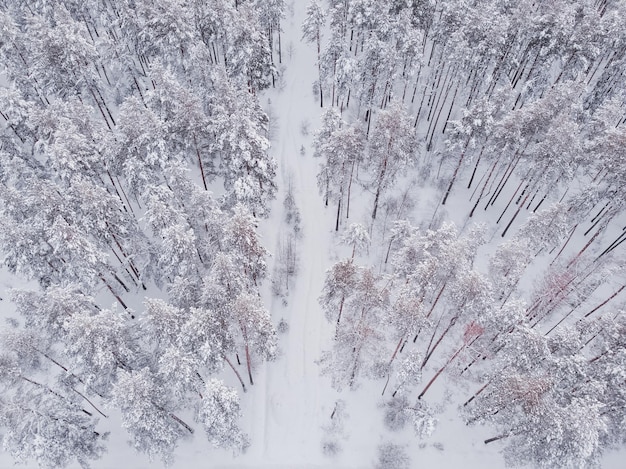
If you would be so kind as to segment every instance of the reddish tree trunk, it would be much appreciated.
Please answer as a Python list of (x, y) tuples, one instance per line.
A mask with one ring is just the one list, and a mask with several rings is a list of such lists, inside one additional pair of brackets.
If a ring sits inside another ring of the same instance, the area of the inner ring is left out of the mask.
[(449, 331), (454, 325), (458, 319), (458, 316), (454, 316), (451, 320), (449, 324), (430, 350), (427, 353), (422, 363), (421, 368), (423, 369), (432, 355), (436, 349), (440, 344)]
[(234, 372), (236, 375), (239, 381), (242, 386), (244, 392), (248, 392), (247, 391), (245, 384), (242, 379), (241, 376), (232, 363), (225, 355), (224, 358), (224, 359)]
[(421, 399), (432, 385), (443, 372), (452, 361), (460, 354), (467, 344), (463, 344), (448, 360), (437, 372), (431, 379), (426, 386), (418, 396), (418, 400), (422, 400)]
[(488, 382), (484, 385), (462, 405), (465, 407), (470, 403), (484, 391), (488, 386), (491, 382)]

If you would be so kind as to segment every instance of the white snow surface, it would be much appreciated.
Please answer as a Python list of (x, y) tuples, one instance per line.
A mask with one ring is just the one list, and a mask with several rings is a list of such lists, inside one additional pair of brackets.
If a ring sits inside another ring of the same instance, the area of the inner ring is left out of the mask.
[[(286, 70), (279, 86), (261, 96), (261, 102), (277, 119), (271, 152), (278, 162), (278, 193), (269, 219), (262, 222), (260, 229), (263, 242), (270, 252), (276, 253), (280, 235), (290, 230), (284, 222), (283, 198), (290, 177), (294, 188), (294, 196), (302, 218), (302, 237), (297, 240), (298, 272), (289, 291), (286, 304), (272, 293), (269, 278), (264, 286), (264, 301), (271, 313), (275, 325), (284, 317), (289, 325), (289, 331), (280, 335), (281, 353), (275, 362), (256, 364), (255, 383), (244, 395), (233, 377), (225, 370), (224, 379), (240, 392), (243, 412), (242, 427), (252, 441), (246, 454), (234, 456), (229, 451), (212, 448), (198, 427), (194, 438), (182, 442), (176, 453), (172, 468), (277, 469), (315, 469), (319, 468), (352, 469), (374, 467), (378, 445), (389, 441), (405, 446), (411, 459), (411, 467), (479, 469), (505, 467), (499, 442), (486, 446), (484, 440), (494, 435), (493, 428), (467, 427), (457, 413), (455, 401), (449, 394), (459, 384), (440, 378), (428, 395), (429, 404), (441, 407), (435, 432), (428, 438), (419, 441), (410, 428), (392, 433), (385, 428), (380, 403), (384, 380), (364, 382), (357, 390), (339, 393), (331, 388), (329, 379), (320, 375), (317, 362), (322, 351), (330, 349), (334, 328), (326, 320), (318, 302), (326, 270), (339, 259), (349, 255), (350, 249), (340, 244), (340, 236), (334, 232), (335, 207), (325, 207), (316, 184), (319, 162), (313, 158), (312, 139), (322, 113), (311, 86), (317, 74), (315, 47), (301, 41), (301, 27), (307, 1), (295, 0), (293, 16), (288, 8), (283, 26), (283, 60)], [(91, 466), (95, 468), (152, 468), (163, 466), (160, 461), (149, 462), (145, 455), (136, 453), (127, 443), (127, 437), (115, 412), (111, 412), (109, 419), (101, 421), (102, 431), (111, 431), (107, 453)], [(337, 399), (345, 400), (347, 413), (343, 433), (336, 438), (343, 450), (334, 456), (325, 456), (321, 446)], [(356, 192), (353, 197), (351, 222), (366, 218), (372, 197), (366, 192)], [(430, 202), (436, 194), (433, 189), (416, 188), (415, 196), (419, 203), (417, 214), (431, 217), (434, 207)], [(626, 454), (622, 451), (606, 453), (601, 466), (608, 469), (624, 468)], [(461, 196), (446, 206), (448, 217), (463, 225), (463, 219), (455, 209), (454, 202), (462, 205), (457, 211), (464, 216), (468, 212)], [(12, 308), (7, 300), (6, 289), (20, 286), (12, 279), (0, 282), (2, 306), (6, 315)], [(0, 468), (14, 467), (14, 461), (5, 453), (0, 453)], [(303, 122), (309, 124), (309, 135), (302, 134)], [(470, 395), (471, 389), (462, 389), (463, 395)], [(273, 256), (268, 262), (272, 273)]]

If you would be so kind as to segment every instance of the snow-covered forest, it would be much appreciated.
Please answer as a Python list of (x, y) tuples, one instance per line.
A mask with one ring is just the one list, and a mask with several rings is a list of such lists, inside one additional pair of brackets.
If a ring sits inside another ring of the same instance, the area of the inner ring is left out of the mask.
[(622, 467), (626, 441), (626, 198), (626, 2), (615, 0), (156, 0), (0, 0), (0, 307), (0, 414), (1, 466), (64, 467), (368, 468), (467, 467)]

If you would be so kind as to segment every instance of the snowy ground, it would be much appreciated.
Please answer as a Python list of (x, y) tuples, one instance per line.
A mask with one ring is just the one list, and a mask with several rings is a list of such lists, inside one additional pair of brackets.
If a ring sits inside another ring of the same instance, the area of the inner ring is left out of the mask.
[[(429, 439), (419, 441), (409, 429), (399, 433), (389, 433), (382, 423), (382, 412), (377, 407), (384, 382), (367, 382), (356, 391), (345, 391), (340, 394), (332, 389), (327, 379), (320, 376), (317, 361), (322, 350), (330, 348), (333, 327), (326, 322), (317, 301), (326, 270), (343, 252), (334, 233), (334, 209), (326, 208), (318, 194), (315, 177), (319, 163), (312, 158), (312, 132), (317, 127), (321, 110), (313, 95), (312, 84), (317, 74), (313, 47), (300, 41), (306, 1), (296, 0), (293, 14), (287, 11), (283, 36), (283, 59), (286, 69), (280, 88), (267, 93), (261, 103), (277, 117), (277, 130), (272, 142), (272, 151), (279, 164), (279, 192), (270, 218), (260, 228), (266, 248), (275, 253), (280, 239), (290, 228), (284, 223), (283, 197), (290, 180), (295, 189), (295, 198), (302, 217), (303, 236), (298, 240), (299, 269), (285, 303), (272, 294), (269, 279), (265, 287), (264, 299), (270, 310), (275, 324), (283, 317), (289, 323), (289, 331), (281, 335), (281, 356), (273, 363), (258, 365), (255, 371), (255, 384), (242, 398), (244, 413), (243, 427), (253, 442), (246, 454), (233, 459), (230, 452), (212, 449), (199, 431), (193, 440), (184, 442), (177, 451), (173, 468), (240, 468), (306, 469), (321, 468), (352, 469), (372, 467), (376, 459), (376, 449), (380, 443), (390, 441), (406, 446), (414, 467), (466, 468), (505, 467), (497, 443), (485, 447), (484, 439), (493, 436), (493, 430), (465, 426), (457, 415), (454, 404), (448, 405), (440, 415), (437, 429)], [(148, 462), (144, 455), (136, 454), (126, 443), (126, 437), (115, 414), (102, 426), (111, 431), (109, 452), (92, 466), (96, 468), (152, 468), (161, 464)], [(343, 450), (334, 457), (324, 456), (321, 445), (337, 399), (347, 402), (347, 417), (343, 432), (336, 438)], [(445, 404), (448, 400), (445, 390), (446, 380), (441, 379), (428, 395), (432, 405)], [(624, 467), (624, 453), (608, 453), (601, 467), (616, 469)], [(353, 201), (355, 222), (371, 201), (357, 195)], [(0, 468), (12, 467), (13, 463), (6, 454), (0, 454)], [(233, 377), (225, 374), (229, 384), (239, 387)], [(425, 214), (434, 207), (425, 202), (422, 209)], [(7, 307), (5, 292), (1, 291), (2, 307)], [(309, 133), (305, 136), (301, 128), (309, 122)], [(4, 281), (3, 287), (18, 286)], [(454, 219), (454, 208), (447, 207)]]

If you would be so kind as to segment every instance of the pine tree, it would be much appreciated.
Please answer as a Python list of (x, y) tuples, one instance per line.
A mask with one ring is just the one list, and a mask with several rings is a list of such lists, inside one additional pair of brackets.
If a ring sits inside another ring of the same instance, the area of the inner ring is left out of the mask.
[(375, 127), (369, 140), (368, 153), (365, 165), (373, 174), (372, 186), (375, 190), (375, 196), (372, 213), (372, 219), (376, 218), (380, 197), (395, 181), (403, 169), (413, 164), (417, 146), (412, 125), (406, 112), (400, 104), (395, 104), (389, 109), (378, 113)]
[(237, 425), (237, 421), (241, 414), (238, 396), (235, 391), (227, 387), (221, 382), (217, 380), (210, 380), (207, 384), (202, 403), (198, 410), (196, 418), (203, 426), (209, 440), (214, 446), (232, 448), (234, 453), (244, 452), (249, 445), (247, 435), (243, 434)]
[(317, 0), (312, 0), (307, 7), (306, 18), (302, 26), (303, 38), (308, 42), (315, 42), (317, 49), (317, 57), (319, 77), (319, 86), (320, 106), (323, 107), (323, 92), (322, 73), (321, 69), (322, 65), (321, 56), (321, 46), (322, 28), (324, 27), (326, 20), (326, 12), (322, 7)]
[(144, 368), (132, 371), (122, 369), (113, 389), (112, 402), (122, 411), (122, 424), (132, 437), (132, 445), (138, 451), (147, 453), (149, 457), (160, 456), (164, 462), (171, 461), (173, 451), (182, 437), (193, 433), (193, 429), (172, 412), (178, 407), (168, 394), (168, 389), (162, 385), (148, 369)]

